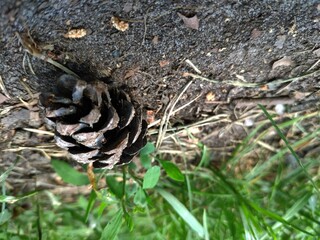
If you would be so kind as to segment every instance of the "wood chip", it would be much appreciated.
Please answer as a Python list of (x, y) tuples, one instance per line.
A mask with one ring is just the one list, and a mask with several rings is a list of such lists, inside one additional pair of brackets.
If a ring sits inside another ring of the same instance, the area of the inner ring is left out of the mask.
[(215, 94), (211, 91), (206, 94), (206, 99), (207, 101), (211, 101), (215, 100)]
[(68, 32), (63, 35), (66, 38), (81, 38), (87, 35), (87, 30), (82, 28), (80, 29), (72, 29), (68, 31)]
[(7, 100), (8, 100), (8, 97), (7, 97), (0, 93), (0, 104), (1, 104)]
[(159, 61), (159, 63), (160, 67), (164, 67), (169, 65), (170, 63), (170, 61), (168, 60), (163, 60)]
[[(315, 50), (314, 49), (313, 54), (314, 54), (318, 57), (320, 57), (320, 48), (319, 48)], [(320, 5), (320, 4), (319, 3), (319, 5)]]
[(251, 32), (251, 39), (255, 39), (259, 38), (262, 34), (262, 31), (258, 30), (260, 29), (254, 28)]
[(272, 66), (272, 69), (274, 69), (278, 67), (282, 67), (281, 66), (287, 67), (295, 65), (295, 64), (291, 59), (291, 58), (286, 56), (281, 59), (274, 62)]
[(153, 45), (157, 45), (159, 42), (159, 36), (154, 36), (152, 40)]
[(117, 17), (113, 16), (112, 18), (111, 16), (111, 22), (113, 27), (120, 31), (125, 31), (129, 28), (129, 24), (126, 22), (121, 20)]
[(259, 88), (263, 91), (268, 91), (269, 89), (268, 85), (263, 85)]
[(155, 120), (155, 111), (151, 110), (147, 110), (147, 119), (146, 119), (148, 124), (150, 124), (154, 122)]
[(199, 20), (197, 16), (196, 15), (192, 17), (187, 17), (179, 13), (178, 12), (178, 16), (183, 20), (184, 24), (187, 28), (198, 30), (199, 28)]

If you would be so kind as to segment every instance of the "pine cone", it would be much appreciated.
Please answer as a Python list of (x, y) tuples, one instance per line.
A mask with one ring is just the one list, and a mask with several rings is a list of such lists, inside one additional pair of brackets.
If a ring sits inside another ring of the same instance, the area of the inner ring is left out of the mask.
[(46, 118), (55, 125), (55, 137), (57, 145), (62, 148), (67, 149), (73, 159), (80, 163), (93, 163), (94, 168), (106, 168), (110, 169), (117, 165), (121, 165), (129, 163), (132, 159), (146, 143), (147, 122), (142, 118), (142, 112), (140, 108), (135, 108), (129, 96), (122, 90), (115, 88), (109, 88), (108, 85), (100, 81), (89, 83), (69, 75), (63, 75), (58, 79), (56, 90), (52, 93), (42, 93), (40, 96), (40, 102), (44, 110)]

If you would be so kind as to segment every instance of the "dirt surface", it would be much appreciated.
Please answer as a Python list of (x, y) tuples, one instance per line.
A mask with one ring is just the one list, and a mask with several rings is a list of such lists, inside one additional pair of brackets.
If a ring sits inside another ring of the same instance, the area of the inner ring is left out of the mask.
[[(235, 142), (244, 138), (247, 133), (243, 128), (235, 125), (225, 130), (226, 123), (238, 120), (251, 106), (252, 98), (261, 98), (264, 105), (269, 105), (272, 110), (277, 103), (288, 105), (291, 112), (319, 108), (320, 10), (320, 2), (315, 0), (303, 1), (241, 1), (237, 0), (205, 1), (75, 1), (20, 1), (2, 0), (0, 4), (1, 13), (0, 20), (0, 75), (7, 90), (7, 97), (3, 90), (0, 96), (1, 108), (1, 149), (6, 150), (11, 148), (28, 147), (27, 151), (7, 152), (0, 157), (1, 169), (10, 164), (21, 154), (20, 164), (22, 169), (28, 169), (32, 175), (50, 171), (48, 165), (49, 160), (41, 152), (31, 149), (42, 144), (52, 144), (52, 136), (35, 134), (22, 128), (46, 129), (37, 106), (37, 92), (50, 90), (63, 71), (40, 59), (27, 54), (16, 36), (16, 32), (21, 34), (29, 32), (43, 54), (66, 66), (87, 81), (98, 79), (121, 86), (125, 85), (133, 98), (158, 119), (162, 117), (169, 101), (180, 92), (189, 81), (193, 81), (178, 103), (177, 108), (193, 100), (189, 105), (175, 114), (171, 120), (172, 126), (190, 124), (220, 114), (226, 114), (226, 120), (204, 127), (199, 127), (201, 141), (213, 148), (232, 146), (230, 152)], [(124, 24), (128, 23), (128, 28), (124, 31), (118, 30), (111, 22), (112, 17), (117, 17)], [(84, 35), (78, 38), (69, 38), (66, 34), (74, 29), (86, 31)], [(270, 103), (271, 96), (277, 98)]]

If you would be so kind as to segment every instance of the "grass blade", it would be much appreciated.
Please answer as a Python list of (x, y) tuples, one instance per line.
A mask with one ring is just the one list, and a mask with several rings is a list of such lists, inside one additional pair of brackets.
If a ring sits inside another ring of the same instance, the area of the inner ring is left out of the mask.
[(287, 139), (282, 132), (275, 122), (272, 117), (267, 111), (265, 107), (259, 104), (258, 105), (262, 110), (266, 116), (270, 121), (277, 132), (278, 134), (285, 143), (287, 147), (298, 163), (303, 170), (306, 174), (306, 175), (312, 184), (315, 190), (320, 194), (320, 192), (318, 188), (315, 183), (309, 175), (302, 163), (300, 159), (289, 143)]
[(106, 226), (103, 231), (101, 236), (100, 240), (112, 240), (116, 238), (122, 224), (122, 221), (123, 213), (121, 208), (116, 214), (110, 221)]
[(162, 189), (157, 189), (157, 190), (162, 197), (167, 201), (180, 216), (201, 238), (203, 238), (205, 234), (205, 229), (186, 207), (175, 197), (170, 193)]
[(204, 238), (205, 240), (209, 240), (210, 238), (208, 230), (207, 220), (207, 216), (206, 209), (204, 209), (203, 216), (203, 220), (204, 234)]
[(86, 223), (88, 221), (89, 215), (94, 206), (94, 205), (96, 201), (97, 195), (95, 191), (93, 189), (90, 194), (88, 204), (86, 210), (85, 216), (84, 218)]

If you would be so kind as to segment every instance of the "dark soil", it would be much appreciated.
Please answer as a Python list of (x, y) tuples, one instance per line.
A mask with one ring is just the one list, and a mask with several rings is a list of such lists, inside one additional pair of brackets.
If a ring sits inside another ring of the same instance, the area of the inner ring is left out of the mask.
[[(41, 128), (43, 124), (36, 104), (26, 89), (30, 88), (33, 93), (50, 90), (54, 85), (57, 78), (63, 74), (61, 70), (44, 61), (29, 55), (30, 63), (23, 58), (26, 53), (16, 37), (16, 32), (22, 33), (28, 31), (40, 48), (48, 54), (86, 80), (100, 79), (121, 86), (126, 86), (133, 98), (147, 110), (152, 110), (156, 113), (155, 120), (161, 118), (170, 99), (181, 91), (182, 87), (192, 79), (187, 73), (193, 73), (219, 82), (216, 83), (195, 79), (179, 103), (178, 107), (201, 95), (198, 99), (173, 117), (171, 123), (176, 126), (195, 122), (220, 113), (228, 114), (231, 120), (236, 120), (235, 103), (240, 99), (266, 98), (283, 96), (292, 99), (290, 107), (305, 109), (315, 107), (319, 101), (319, 82), (320, 34), (320, 4), (318, 0), (300, 1), (262, 1), (232, 0), (210, 1), (141, 1), (137, 0), (119, 1), (22, 1), (2, 0), (0, 4), (1, 13), (0, 24), (0, 75), (8, 92), (12, 99), (6, 99), (2, 91), (1, 97), (5, 100), (1, 105), (1, 149), (5, 150), (17, 146), (36, 146), (40, 144), (52, 142), (52, 137), (41, 137), (21, 129), (26, 127)], [(200, 129), (207, 145), (213, 147), (223, 147), (234, 141), (243, 139), (247, 132), (237, 128), (225, 135), (218, 131), (224, 124)], [(30, 176), (50, 171), (47, 167), (48, 161), (43, 155), (30, 150), (20, 152), (25, 160), (20, 163), (22, 168), (31, 170)], [(5, 167), (14, 161), (19, 153), (6, 152), (0, 158), (0, 168)], [(129, 28), (122, 32), (112, 26), (111, 19), (114, 15), (129, 24)], [(83, 37), (75, 39), (63, 37), (70, 29), (85, 29), (88, 33)], [(182, 16), (189, 18), (196, 16), (199, 20), (199, 29), (192, 29), (183, 21)], [(259, 83), (259, 87), (238, 87), (227, 84), (227, 81)], [(265, 85), (276, 80), (298, 77), (308, 75), (291, 83)], [(185, 61), (189, 59), (202, 73), (199, 73)], [(20, 102), (18, 98), (31, 102), (27, 107)], [(309, 98), (293, 98), (298, 93)], [(43, 165), (31, 165), (42, 161)], [(7, 106), (15, 106), (21, 104), (9, 110)], [(18, 174), (18, 178), (29, 178)], [(30, 64), (35, 74), (31, 73)]]

